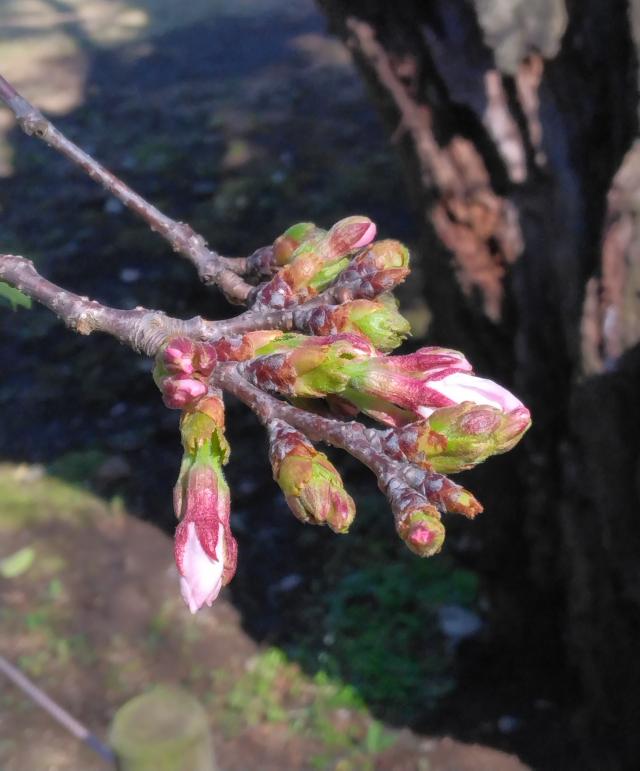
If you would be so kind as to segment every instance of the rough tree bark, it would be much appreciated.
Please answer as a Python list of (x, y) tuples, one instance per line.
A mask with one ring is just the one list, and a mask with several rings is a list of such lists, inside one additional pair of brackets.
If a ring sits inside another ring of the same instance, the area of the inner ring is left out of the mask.
[(439, 342), (473, 351), (488, 373), (508, 381), (530, 406), (535, 420), (526, 451), (504, 462), (499, 479), (488, 469), (483, 494), (491, 514), (485, 521), (484, 567), (491, 577), (495, 630), (517, 648), (533, 643), (552, 663), (575, 672), (583, 695), (578, 724), (591, 765), (598, 768), (634, 767), (640, 754), (640, 738), (634, 723), (640, 712), (640, 671), (634, 662), (640, 624), (640, 328), (640, 142), (637, 138), (638, 81), (635, 42), (640, 26), (640, 3), (617, 0), (395, 0), (319, 0), (333, 27), (349, 46), (399, 151), (423, 230), (421, 255), (427, 279), (425, 293), (434, 315), (433, 330)]

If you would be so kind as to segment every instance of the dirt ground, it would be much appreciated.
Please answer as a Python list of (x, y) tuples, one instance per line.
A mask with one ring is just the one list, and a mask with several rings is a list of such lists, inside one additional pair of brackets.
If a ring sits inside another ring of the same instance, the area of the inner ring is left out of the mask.
[[(159, 683), (185, 687), (204, 704), (211, 722), (218, 764), (228, 771), (282, 771), (286, 769), (392, 769), (399, 771), (522, 771), (528, 768), (512, 756), (489, 748), (383, 728), (358, 704), (349, 704), (335, 687), (327, 700), (323, 692), (334, 687), (305, 677), (298, 668), (261, 651), (242, 629), (238, 611), (224, 594), (210, 611), (191, 616), (179, 597), (170, 539), (150, 524), (131, 517), (115, 501), (108, 505), (91, 493), (47, 475), (41, 466), (0, 466), (0, 525), (2, 566), (9, 566), (0, 577), (0, 650), (99, 737), (106, 738), (112, 716), (123, 702)], [(4, 681), (0, 690), (0, 769), (13, 771), (100, 771), (109, 765), (70, 736), (19, 691)], [(378, 729), (384, 733), (384, 742), (371, 739)], [(15, 567), (25, 551), (33, 557)]]
[[(424, 735), (386, 724), (349, 685), (299, 666), (273, 646), (289, 635), (305, 600), (286, 588), (295, 580), (310, 584), (332, 542), (324, 532), (305, 536), (306, 552), (289, 547), (303, 541), (296, 522), (289, 525), (268, 475), (253, 422), (231, 404), (229, 422), (234, 453), (229, 469), (241, 555), (237, 579), (212, 610), (191, 618), (178, 599), (169, 538), (158, 527), (171, 530), (170, 493), (179, 458), (175, 416), (163, 410), (149, 376), (149, 365), (106, 339), (88, 343), (63, 330), (47, 312), (1, 312), (0, 454), (9, 461), (0, 471), (0, 564), (9, 565), (8, 575), (0, 575), (0, 651), (103, 739), (117, 707), (155, 683), (181, 684), (201, 700), (210, 719), (220, 769), (231, 771), (307, 769), (423, 771), (512, 771), (527, 768), (515, 755), (478, 744)], [(410, 240), (412, 227), (395, 162), (343, 48), (325, 34), (324, 24), (310, 0), (192, 0), (188, 4), (167, 0), (7, 0), (0, 5), (0, 70), (76, 139), (173, 216), (190, 221), (224, 252), (246, 254), (310, 212), (324, 225), (347, 213), (365, 212), (377, 220), (383, 233)], [(229, 313), (224, 303), (196, 285), (190, 269), (101, 192), (42, 147), (18, 134), (7, 111), (0, 110), (0, 207), (2, 248), (35, 259), (47, 274), (72, 289), (127, 308), (139, 303), (180, 315)], [(106, 766), (5, 682), (0, 681), (0, 771), (96, 771)], [(508, 747), (515, 720), (498, 728), (502, 706), (497, 703), (471, 736)], [(91, 455), (91, 478), (54, 466), (57, 458), (76, 452), (84, 463)], [(417, 286), (405, 298), (417, 328), (425, 321)], [(359, 482), (356, 471), (346, 464), (347, 481)], [(260, 532), (249, 522), (261, 516)]]

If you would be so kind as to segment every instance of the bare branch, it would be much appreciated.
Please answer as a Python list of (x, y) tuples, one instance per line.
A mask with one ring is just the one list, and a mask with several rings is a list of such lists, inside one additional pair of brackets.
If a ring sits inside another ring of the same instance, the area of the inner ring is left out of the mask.
[(171, 244), (172, 248), (193, 263), (203, 283), (217, 285), (231, 302), (244, 305), (254, 288), (245, 282), (238, 274), (246, 270), (246, 259), (226, 258), (209, 249), (203, 237), (195, 232), (188, 224), (176, 222), (164, 214), (134, 191), (121, 180), (63, 135), (40, 111), (17, 92), (13, 86), (0, 75), (0, 97), (13, 112), (22, 130), (29, 136), (35, 136), (76, 164), (90, 177), (148, 223), (153, 231), (157, 232)]
[(21, 256), (0, 254), (0, 279), (52, 310), (67, 326), (81, 334), (90, 334), (95, 331), (107, 333), (139, 352), (154, 356), (164, 339), (174, 336), (185, 336), (197, 340), (215, 340), (223, 336), (237, 335), (257, 330), (276, 329), (287, 331), (305, 328), (311, 309), (269, 310), (247, 311), (231, 319), (216, 321), (206, 320), (198, 316), (188, 320), (177, 319), (157, 310), (139, 308), (134, 310), (114, 309), (93, 300), (74, 294), (51, 282), (39, 274), (31, 261)]

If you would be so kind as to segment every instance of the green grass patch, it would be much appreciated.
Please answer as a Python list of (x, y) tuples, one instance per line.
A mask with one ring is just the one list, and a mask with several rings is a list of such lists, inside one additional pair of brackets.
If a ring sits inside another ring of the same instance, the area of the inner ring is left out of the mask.
[[(319, 671), (311, 678), (306, 675), (297, 663), (290, 661), (281, 649), (271, 648), (251, 660), (248, 671), (228, 689), (222, 708), (224, 712), (222, 717), (228, 730), (235, 733), (247, 727), (266, 723), (283, 724), (294, 735), (302, 736), (316, 743), (321, 750), (317, 757), (335, 762), (337, 758), (358, 764), (352, 766), (363, 770), (375, 755), (391, 745), (395, 739), (383, 726), (372, 718), (362, 698), (353, 687), (331, 677), (325, 672)], [(220, 682), (224, 677), (217, 671), (213, 676), (215, 689), (219, 692), (225, 686)], [(316, 767), (334, 767), (330, 764)]]
[[(366, 703), (386, 719), (412, 721), (436, 708), (440, 699), (455, 687), (453, 651), (442, 634), (437, 617), (438, 610), (445, 604), (473, 608), (477, 601), (478, 581), (476, 574), (460, 567), (443, 553), (430, 559), (417, 558), (393, 540), (385, 537), (375, 517), (371, 516), (373, 533), (359, 534), (344, 547), (339, 546), (321, 574), (315, 581), (302, 609), (296, 633), (285, 647), (292, 659), (299, 662), (306, 671), (326, 673), (335, 680), (349, 683)], [(366, 528), (369, 518), (361, 506)]]
[(31, 467), (14, 466), (9, 464), (0, 464), (0, 530), (11, 531), (20, 530), (26, 526), (54, 520), (82, 525), (97, 515), (106, 511), (104, 505), (92, 494), (67, 481), (44, 474), (39, 474)]

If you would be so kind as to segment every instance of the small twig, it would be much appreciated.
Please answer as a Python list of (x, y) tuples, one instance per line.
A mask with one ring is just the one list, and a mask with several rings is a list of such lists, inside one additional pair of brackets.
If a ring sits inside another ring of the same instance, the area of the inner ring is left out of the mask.
[(0, 671), (17, 687), (75, 737), (86, 744), (104, 759), (112, 764), (116, 764), (116, 757), (112, 750), (102, 742), (83, 725), (52, 699), (0, 654)]
[(224, 257), (208, 248), (203, 237), (195, 232), (188, 224), (176, 222), (164, 214), (67, 138), (34, 106), (18, 93), (13, 86), (0, 75), (0, 97), (13, 112), (19, 125), (27, 135), (37, 137), (81, 168), (87, 175), (100, 184), (111, 194), (147, 222), (153, 231), (157, 232), (169, 242), (174, 250), (193, 262), (203, 283), (217, 285), (231, 302), (244, 305), (254, 288), (242, 279), (239, 273), (246, 269), (246, 260), (242, 258), (237, 259)]

